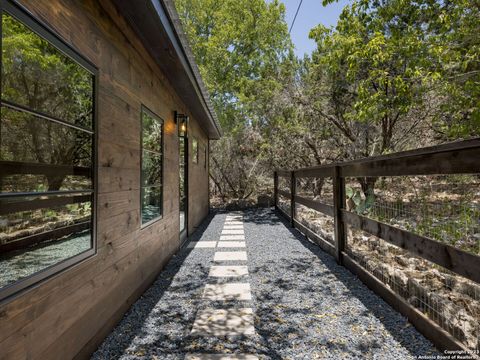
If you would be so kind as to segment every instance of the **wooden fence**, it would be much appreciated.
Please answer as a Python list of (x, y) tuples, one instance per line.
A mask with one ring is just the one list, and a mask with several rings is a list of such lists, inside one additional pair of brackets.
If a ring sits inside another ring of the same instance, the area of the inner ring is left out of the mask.
[[(81, 189), (79, 190), (60, 190), (36, 192), (35, 191), (25, 192), (0, 192), (0, 218), (5, 217), (12, 214), (49, 208), (56, 208), (68, 205), (90, 202), (93, 204), (94, 198), (94, 193), (92, 189)], [(47, 164), (10, 161), (0, 161), (0, 185), (4, 178), (13, 175), (36, 175), (66, 177), (67, 176), (76, 176), (91, 180), (93, 176), (92, 168), (69, 165)], [(78, 219), (67, 225), (60, 225), (53, 229), (46, 229), (37, 233), (32, 234), (9, 240), (8, 242), (0, 243), (0, 254), (6, 253), (10, 251), (18, 250), (47, 241), (55, 240), (73, 234), (84, 231), (92, 227), (92, 219)]]
[[(321, 248), (335, 257), (338, 263), (343, 265), (355, 274), (370, 288), (387, 301), (390, 305), (403, 314), (427, 337), (440, 349), (457, 349), (466, 350), (460, 342), (394, 292), (382, 282), (370, 273), (346, 252), (347, 235), (346, 226), (367, 232), (392, 244), (408, 251), (417, 256), (439, 265), (470, 280), (480, 283), (480, 257), (457, 248), (391, 225), (368, 218), (345, 209), (346, 197), (345, 178), (465, 174), (480, 174), (480, 138), (470, 140), (354, 161), (294, 170), (278, 170), (274, 172), (274, 198), (275, 208), (290, 221), (291, 226), (296, 228), (310, 239), (317, 243)], [(334, 245), (328, 242), (298, 221), (295, 214), (296, 203), (334, 218)], [(303, 178), (333, 178), (333, 206), (300, 196), (296, 194), (296, 181)], [(290, 210), (288, 214), (278, 206), (279, 195), (290, 200)], [(279, 178), (288, 178), (290, 183), (289, 191), (279, 190)]]

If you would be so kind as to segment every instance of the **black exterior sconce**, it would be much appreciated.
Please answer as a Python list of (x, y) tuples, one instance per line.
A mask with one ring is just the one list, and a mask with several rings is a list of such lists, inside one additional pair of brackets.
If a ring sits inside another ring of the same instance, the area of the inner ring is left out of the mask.
[(178, 130), (178, 136), (181, 137), (186, 137), (187, 135), (188, 128), (189, 116), (184, 114), (181, 114), (176, 111), (175, 110), (174, 116), (175, 122), (177, 126)]

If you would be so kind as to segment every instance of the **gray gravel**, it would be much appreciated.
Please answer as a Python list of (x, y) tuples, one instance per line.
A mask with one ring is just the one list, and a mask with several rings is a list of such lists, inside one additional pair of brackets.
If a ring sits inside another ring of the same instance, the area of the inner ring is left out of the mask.
[[(245, 230), (247, 245), (249, 276), (235, 281), (249, 281), (252, 288), (253, 302), (212, 302), (201, 299), (204, 283), (215, 282), (208, 278), (208, 271), (213, 262), (214, 249), (182, 249), (168, 264), (154, 284), (132, 307), (117, 327), (98, 349), (91, 359), (183, 359), (186, 353), (247, 353), (256, 354), (262, 359), (413, 359), (417, 355), (437, 354), (433, 346), (400, 315), (366, 287), (347, 270), (336, 264), (334, 260), (276, 216), (269, 210), (245, 211)], [(189, 335), (198, 309), (216, 307), (254, 307), (256, 336), (219, 338)], [(192, 240), (218, 240), (225, 220), (226, 213), (217, 213), (206, 220), (193, 236)]]
[(43, 243), (23, 249), (9, 252), (5, 254), (0, 254), (0, 288), (10, 284), (43, 270), (64, 260), (79, 254), (91, 248), (91, 239), (89, 230), (73, 235), (61, 240), (55, 240)]

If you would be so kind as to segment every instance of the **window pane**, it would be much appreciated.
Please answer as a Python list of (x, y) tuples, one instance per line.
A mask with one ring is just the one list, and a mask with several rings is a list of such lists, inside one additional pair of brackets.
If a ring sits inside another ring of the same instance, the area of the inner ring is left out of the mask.
[[(0, 288), (40, 271), (92, 248), (91, 232), (92, 207), (89, 195), (75, 197), (36, 197), (4, 200), (0, 205), (1, 212), (0, 219), (0, 275)], [(48, 202), (52, 207), (41, 207)], [(55, 206), (51, 201), (56, 201), (60, 205)], [(29, 206), (32, 210), (22, 210)]]
[(142, 223), (145, 223), (158, 217), (162, 216), (162, 186), (157, 186), (159, 187), (154, 187), (142, 188), (142, 207), (141, 211), (142, 215)]
[(162, 156), (155, 153), (152, 153), (147, 151), (143, 151), (142, 160), (142, 180), (144, 186), (155, 185), (162, 185)]
[(21, 112), (2, 107), (1, 111), (0, 130), (0, 165), (2, 169), (2, 175), (7, 176), (22, 174), (34, 174), (38, 176), (30, 177), (26, 176), (18, 183), (10, 182), (10, 186), (2, 185), (2, 191), (33, 191), (58, 190), (67, 188), (82, 189), (91, 187), (91, 174), (93, 137), (91, 134)]
[(205, 170), (207, 168), (207, 164), (208, 154), (207, 146), (205, 146), (204, 149), (204, 166)]
[(142, 138), (143, 143), (142, 145), (144, 149), (160, 153), (162, 152), (162, 131), (163, 125), (161, 120), (154, 117), (144, 110), (142, 110), (142, 127), (143, 131)]
[(2, 13), (2, 98), (36, 111), (44, 113), (87, 128), (92, 128), (93, 110), (93, 75), (86, 70), (45, 40), (8, 14)]
[(192, 159), (193, 163), (198, 163), (198, 142), (196, 138), (192, 138)]

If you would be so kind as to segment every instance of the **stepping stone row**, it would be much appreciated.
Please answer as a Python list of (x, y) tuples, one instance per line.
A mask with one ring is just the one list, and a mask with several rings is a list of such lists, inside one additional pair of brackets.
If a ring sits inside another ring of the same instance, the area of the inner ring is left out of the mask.
[[(241, 308), (207, 309), (198, 311), (192, 330), (192, 334), (210, 336), (242, 336), (255, 334), (253, 310), (247, 306)], [(245, 242), (242, 215), (227, 215), (224, 227), (220, 237), (220, 241), (203, 241), (193, 245), (194, 248), (245, 248)], [(233, 282), (220, 284), (206, 284), (203, 293), (203, 298), (212, 301), (252, 301), (252, 296), (249, 282)], [(247, 253), (243, 251), (216, 251), (214, 255), (214, 262), (227, 262), (227, 264), (214, 265), (210, 268), (209, 277), (216, 278), (226, 277), (231, 278), (248, 276), (248, 265), (229, 265), (228, 262), (247, 261)], [(229, 359), (258, 360), (257, 356), (245, 354), (188, 354), (185, 359), (190, 360), (225, 360)], [(204, 246), (199, 243), (210, 243)]]

